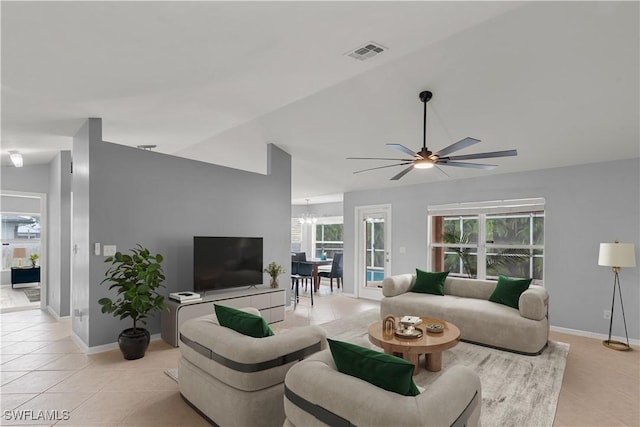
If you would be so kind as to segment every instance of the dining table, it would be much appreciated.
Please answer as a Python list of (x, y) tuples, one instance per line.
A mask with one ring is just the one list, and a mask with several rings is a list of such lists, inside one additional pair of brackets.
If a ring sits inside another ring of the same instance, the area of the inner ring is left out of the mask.
[(307, 259), (306, 263), (307, 262), (312, 264), (313, 283), (314, 291), (316, 292), (319, 290), (320, 280), (318, 275), (319, 271), (318, 267), (324, 265), (331, 265), (333, 260), (329, 258), (324, 259), (318, 258), (313, 258), (311, 259)]

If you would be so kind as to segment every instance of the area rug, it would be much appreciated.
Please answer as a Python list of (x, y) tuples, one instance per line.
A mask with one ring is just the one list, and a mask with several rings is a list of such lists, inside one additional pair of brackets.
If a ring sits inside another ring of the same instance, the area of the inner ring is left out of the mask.
[[(482, 387), (482, 399), (481, 422), (482, 426), (519, 427), (523, 426), (540, 427), (553, 425), (560, 390), (570, 344), (550, 341), (546, 349), (539, 356), (526, 356), (462, 342), (443, 353), (443, 369), (439, 372), (429, 372), (423, 369), (414, 378), (416, 384), (428, 393), (429, 386), (451, 366), (464, 365), (478, 373)], [(328, 337), (374, 349), (381, 350), (369, 342), (367, 332), (369, 325), (379, 319), (379, 309), (372, 309), (320, 325), (327, 331)], [(166, 374), (177, 382), (178, 378), (177, 368), (165, 370)], [(424, 359), (420, 364), (424, 367)]]
[(178, 382), (178, 369), (176, 368), (172, 368), (164, 371), (166, 375), (167, 375), (176, 382)]
[(23, 291), (26, 296), (31, 303), (40, 301), (40, 290), (39, 288), (37, 289), (24, 289)]
[[(481, 423), (484, 427), (493, 426), (552, 426), (555, 414), (569, 348), (569, 344), (550, 341), (548, 346), (540, 356), (526, 356), (461, 342), (453, 348), (443, 352), (443, 370), (436, 373), (422, 369), (414, 379), (417, 385), (425, 388), (427, 393), (430, 385), (451, 366), (462, 365), (470, 367), (480, 376), (482, 388), (482, 400)], [(326, 330), (329, 337), (374, 349), (381, 350), (369, 342), (367, 331), (370, 324), (380, 319), (378, 309), (372, 309), (320, 325)], [(420, 363), (424, 368), (424, 359)]]

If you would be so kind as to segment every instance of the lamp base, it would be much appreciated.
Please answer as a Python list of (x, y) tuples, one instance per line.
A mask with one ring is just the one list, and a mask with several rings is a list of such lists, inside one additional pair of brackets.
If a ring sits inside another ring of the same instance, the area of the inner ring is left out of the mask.
[(627, 351), (631, 350), (631, 347), (627, 344), (619, 341), (613, 340), (603, 340), (602, 343), (605, 347), (615, 350), (620, 351)]

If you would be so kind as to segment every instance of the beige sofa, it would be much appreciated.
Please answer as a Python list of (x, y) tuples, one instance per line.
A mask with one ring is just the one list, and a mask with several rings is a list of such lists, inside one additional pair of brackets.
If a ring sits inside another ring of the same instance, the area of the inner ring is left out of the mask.
[(286, 415), (285, 427), (320, 426), (367, 426), (371, 427), (406, 426), (476, 426), (480, 424), (481, 400), (481, 386), (479, 376), (468, 368), (460, 365), (449, 368), (423, 392), (416, 396), (405, 396), (385, 390), (355, 377), (341, 373), (337, 369), (329, 350), (317, 353), (292, 367), (286, 375), (284, 407)]
[(495, 288), (497, 282), (491, 281), (446, 277), (443, 296), (428, 294), (409, 292), (416, 279), (416, 274), (404, 274), (385, 278), (383, 282), (383, 298), (381, 302), (381, 318), (390, 315), (400, 316), (411, 315), (438, 318), (455, 324), (461, 330), (461, 340), (529, 355), (540, 354), (547, 344), (549, 331), (548, 312), (548, 293), (543, 287), (532, 285), (519, 298), (519, 309), (488, 301), (489, 297)]
[[(216, 316), (213, 314), (186, 321), (180, 330), (180, 348), (181, 356), (178, 366), (178, 382), (181, 395), (188, 403), (215, 425), (228, 426), (282, 426), (285, 419), (283, 404), (284, 380), (287, 371), (300, 360), (326, 347), (326, 333), (321, 327), (309, 326), (296, 328), (264, 338), (253, 338), (219, 325)], [(254, 309), (243, 310), (259, 315), (259, 311)]]

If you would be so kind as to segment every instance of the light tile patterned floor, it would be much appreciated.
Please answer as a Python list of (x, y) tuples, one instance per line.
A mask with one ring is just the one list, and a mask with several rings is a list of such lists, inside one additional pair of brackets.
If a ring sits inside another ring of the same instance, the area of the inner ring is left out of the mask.
[(36, 287), (29, 285), (14, 285), (17, 287), (12, 288), (10, 284), (0, 285), (0, 308), (1, 312), (7, 312), (17, 310), (22, 310), (26, 308), (40, 308), (40, 302), (30, 302), (24, 293), (24, 289), (32, 289)]
[[(12, 409), (69, 411), (69, 419), (56, 422), (12, 422), (2, 419), (1, 425), (130, 426), (203, 426), (209, 425), (180, 398), (176, 383), (163, 373), (165, 369), (177, 366), (179, 351), (162, 341), (153, 341), (144, 358), (136, 361), (125, 361), (118, 350), (92, 355), (84, 355), (70, 338), (70, 320), (57, 322), (40, 309), (0, 314), (0, 334), (0, 404), (3, 411)], [(552, 339), (571, 343), (571, 348), (559, 401), (555, 425), (560, 426), (580, 425), (599, 426), (621, 425), (640, 426), (639, 402), (640, 360), (638, 351), (623, 353), (606, 349), (596, 340), (552, 332)], [(350, 298), (322, 287), (313, 307), (304, 295), (294, 311), (287, 312), (286, 321), (272, 326), (275, 331), (302, 325), (323, 323), (378, 306), (376, 302)]]

